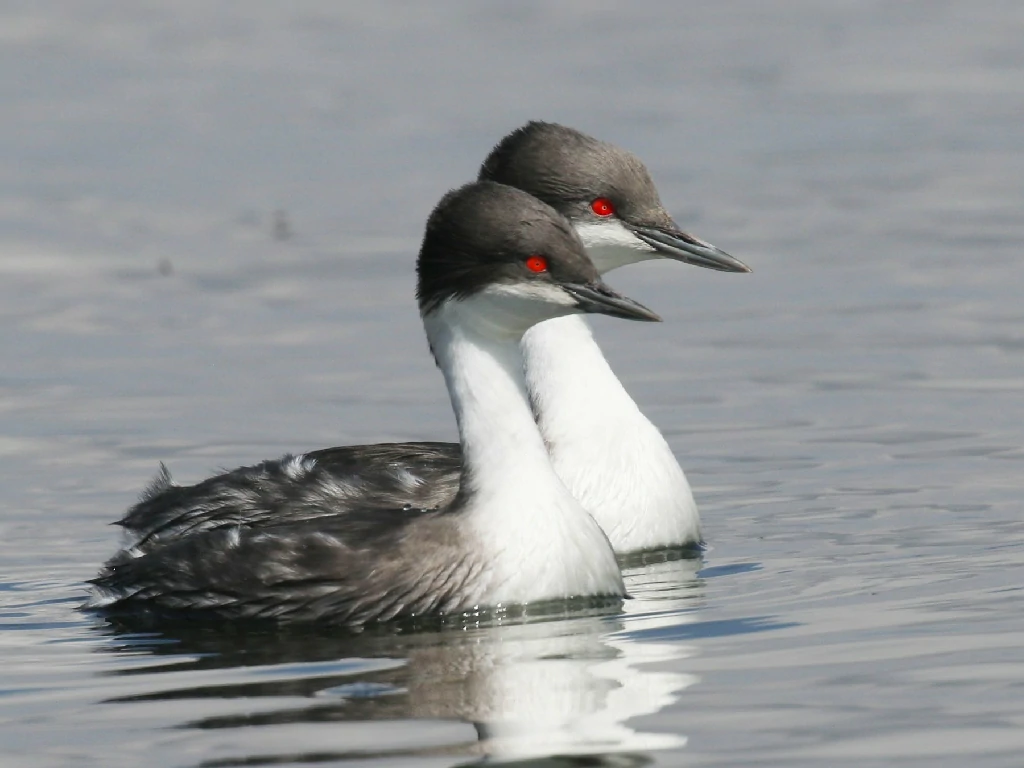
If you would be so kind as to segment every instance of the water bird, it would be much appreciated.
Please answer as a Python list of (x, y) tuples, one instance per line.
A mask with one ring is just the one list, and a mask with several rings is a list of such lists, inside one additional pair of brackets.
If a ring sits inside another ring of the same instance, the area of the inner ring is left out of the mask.
[[(688, 480), (662, 433), (641, 411), (613, 371), (582, 316), (561, 318), (536, 326), (525, 334), (522, 346), (529, 389), (536, 416), (557, 473), (607, 533), (617, 553), (696, 545), (702, 540), (699, 514)], [(630, 152), (566, 126), (532, 121), (503, 138), (484, 161), (478, 177), (522, 188), (552, 206), (570, 220), (600, 273), (646, 260), (666, 258), (701, 267), (728, 272), (750, 272), (749, 267), (717, 247), (679, 228), (661, 202), (659, 192), (645, 164)]]
[[(533, 326), (523, 337), (522, 350), (531, 403), (555, 469), (568, 488), (605, 530), (617, 554), (694, 545), (701, 541), (700, 518), (688, 480), (661, 432), (640, 410), (608, 364), (583, 317), (570, 315)], [(720, 271), (749, 272), (747, 265), (680, 228), (665, 209), (647, 166), (632, 153), (561, 124), (533, 121), (507, 134), (493, 149), (480, 167), (479, 178), (521, 188), (556, 209), (571, 222), (600, 273), (645, 260), (665, 258)], [(345, 504), (363, 505), (387, 496), (395, 506), (437, 506), (449, 503), (458, 491), (464, 461), (459, 443), (412, 442), (321, 449), (293, 459), (297, 466), (310, 461), (348, 487)], [(138, 504), (120, 523), (141, 542), (172, 539), (182, 531), (235, 525), (233, 515), (221, 516), (218, 509), (195, 511), (186, 516), (161, 498)]]
[[(417, 263), (417, 301), (431, 352), (445, 378), (460, 435), (462, 467), (457, 493), (441, 505), (412, 507), (388, 494), (353, 493), (358, 476), (341, 482), (333, 467), (312, 454), (274, 460), (228, 472), (187, 487), (172, 485), (164, 474), (155, 481), (139, 504), (158, 507), (175, 520), (174, 537), (143, 536), (114, 555), (94, 580), (95, 594), (88, 606), (112, 612), (141, 612), (215, 620), (261, 619), (279, 622), (320, 622), (357, 627), (368, 623), (581, 597), (622, 597), (625, 591), (616, 558), (604, 531), (557, 477), (531, 409), (519, 346), (531, 325), (582, 311), (647, 322), (660, 319), (653, 312), (604, 285), (571, 224), (553, 208), (522, 190), (489, 181), (477, 181), (447, 194), (429, 216)], [(229, 525), (205, 526), (203, 520), (211, 516)], [(355, 458), (374, 446), (349, 448)]]

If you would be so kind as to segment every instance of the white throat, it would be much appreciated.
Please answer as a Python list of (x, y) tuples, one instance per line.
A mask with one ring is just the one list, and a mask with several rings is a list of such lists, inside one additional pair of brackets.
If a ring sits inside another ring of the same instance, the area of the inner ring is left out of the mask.
[(449, 300), (423, 318), (428, 338), (446, 381), (457, 420), (464, 459), (462, 494), (469, 542), (487, 564), (491, 577), (480, 599), (486, 605), (524, 603), (582, 595), (623, 595), (621, 575), (606, 535), (557, 477), (532, 414), (524, 380), (519, 333), (499, 323), (495, 294), (484, 292), (464, 300)]
[(638, 238), (617, 219), (610, 219), (606, 221), (594, 222), (574, 222), (574, 228), (585, 246), (588, 255), (601, 274), (623, 266), (661, 257), (653, 247)]
[[(688, 481), (661, 433), (641, 412), (610, 367), (582, 316), (561, 317), (533, 327), (524, 336), (522, 344), (528, 387), (538, 423), (557, 474), (606, 532), (617, 553), (689, 544), (701, 541), (699, 516)], [(601, 271), (658, 256), (618, 223), (576, 225), (589, 253)]]

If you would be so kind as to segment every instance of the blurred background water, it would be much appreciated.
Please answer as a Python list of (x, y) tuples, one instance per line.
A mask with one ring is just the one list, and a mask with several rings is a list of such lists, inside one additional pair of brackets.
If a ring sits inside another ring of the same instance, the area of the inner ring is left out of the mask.
[[(315, 763), (429, 767), (518, 758), (538, 765), (1019, 766), (1024, 752), (1023, 470), (1024, 466), (1024, 6), (1014, 2), (600, 2), (440, 3), (11, 1), (0, 6), (0, 638), (0, 766), (211, 766)], [(597, 320), (597, 334), (620, 376), (670, 441), (696, 490), (710, 547), (702, 559), (630, 564), (631, 600), (620, 615), (583, 615), (415, 634), (248, 633), (179, 627), (145, 634), (77, 612), (87, 580), (118, 543), (114, 521), (165, 460), (180, 482), (289, 451), (390, 439), (453, 439), (455, 431), (443, 386), (426, 351), (412, 298), (413, 260), (424, 218), (443, 191), (470, 179), (494, 141), (529, 118), (560, 121), (631, 149), (646, 161), (678, 222), (754, 266), (747, 277), (654, 262), (611, 274), (610, 282), (663, 314), (660, 327)], [(550, 755), (595, 754), (589, 763)]]

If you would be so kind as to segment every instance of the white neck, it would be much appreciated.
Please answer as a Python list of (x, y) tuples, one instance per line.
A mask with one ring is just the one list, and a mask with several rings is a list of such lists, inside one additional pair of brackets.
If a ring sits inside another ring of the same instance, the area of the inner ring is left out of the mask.
[(529, 390), (541, 432), (547, 444), (555, 470), (572, 493), (602, 526), (617, 553), (695, 543), (701, 540), (699, 517), (687, 479), (661, 433), (640, 411), (609, 366), (583, 318), (572, 316), (548, 321), (529, 329), (522, 343)]
[(567, 490), (554, 471), (532, 413), (526, 391), (520, 350), (521, 330), (510, 330), (495, 319), (494, 297), (484, 292), (464, 300), (446, 302), (423, 318), (428, 338), (445, 378), (458, 424), (464, 460), (462, 496), (470, 545), (480, 553), (492, 577), (479, 599), (486, 605), (522, 603), (580, 595), (622, 595), (623, 589), (619, 569), (604, 533)]

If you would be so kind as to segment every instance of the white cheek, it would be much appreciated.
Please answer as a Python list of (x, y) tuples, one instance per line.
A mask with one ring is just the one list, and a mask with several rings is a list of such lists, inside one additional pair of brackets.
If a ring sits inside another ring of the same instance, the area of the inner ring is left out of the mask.
[(582, 241), (589, 255), (599, 272), (604, 273), (619, 267), (659, 257), (660, 255), (654, 248), (640, 240), (617, 219), (610, 219), (602, 222), (574, 222), (574, 227)]
[(499, 303), (506, 302), (514, 306), (520, 306), (526, 304), (538, 304), (545, 308), (537, 311), (546, 311), (561, 315), (560, 309), (575, 307), (576, 301), (558, 286), (548, 282), (537, 282), (506, 284), (492, 284), (483, 289), (479, 295), (490, 301)]
[(579, 312), (576, 300), (559, 287), (550, 283), (539, 282), (512, 284), (493, 284), (465, 299), (447, 302), (447, 311), (458, 313), (464, 323), (481, 330), (488, 329), (490, 334), (500, 337), (519, 337), (534, 324), (558, 317)]

